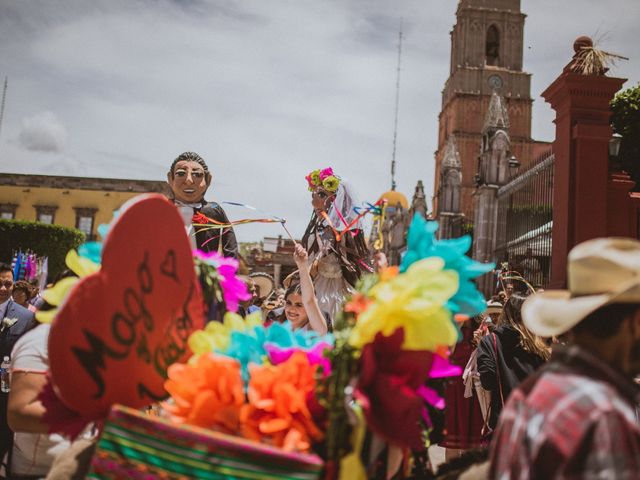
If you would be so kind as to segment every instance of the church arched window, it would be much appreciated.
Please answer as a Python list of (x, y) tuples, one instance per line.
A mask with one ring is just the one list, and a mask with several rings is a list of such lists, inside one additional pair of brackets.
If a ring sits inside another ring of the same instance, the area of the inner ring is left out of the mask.
[(486, 65), (492, 65), (497, 66), (499, 63), (500, 41), (500, 35), (498, 30), (495, 25), (491, 25), (487, 31), (486, 40), (485, 52), (486, 58)]

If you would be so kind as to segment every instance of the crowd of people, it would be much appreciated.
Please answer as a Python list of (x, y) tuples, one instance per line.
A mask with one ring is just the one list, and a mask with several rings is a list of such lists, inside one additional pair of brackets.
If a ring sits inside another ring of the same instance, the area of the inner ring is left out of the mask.
[[(446, 417), (448, 433), (441, 445), (447, 448), (447, 459), (466, 456), (466, 461), (458, 459), (460, 478), (522, 479), (553, 478), (637, 478), (640, 471), (640, 244), (636, 239), (605, 238), (591, 240), (578, 245), (570, 252), (568, 260), (569, 290), (537, 291), (523, 277), (520, 285), (510, 281), (489, 301), (486, 315), (468, 321), (462, 326), (463, 338), (451, 355), (455, 362), (466, 367), (463, 377), (466, 390), (454, 382), (448, 388)], [(461, 473), (471, 463), (479, 464)]]
[[(443, 478), (458, 478), (446, 472), (457, 471), (461, 478), (532, 479), (563, 478), (640, 478), (640, 422), (638, 417), (639, 391), (635, 378), (640, 374), (640, 241), (629, 239), (595, 239), (576, 246), (568, 257), (568, 291), (535, 291), (530, 283), (539, 284), (540, 268), (528, 250), (523, 277), (534, 276), (532, 283), (507, 280), (488, 302), (486, 314), (463, 320), (460, 341), (450, 353), (450, 361), (464, 369), (464, 374), (446, 383), (445, 435), (440, 445), (446, 449), (446, 463), (440, 470)], [(298, 270), (280, 286), (274, 285), (265, 293), (251, 276), (244, 277), (252, 297), (239, 307), (241, 315), (260, 313), (265, 323), (289, 322), (293, 330), (303, 329), (323, 334), (330, 332), (347, 296), (365, 273), (383, 270), (388, 265), (383, 253), (368, 250), (355, 208), (358, 204), (352, 187), (329, 168), (311, 172), (307, 177), (313, 213), (301, 241), (295, 244), (293, 258)], [(50, 436), (38, 396), (45, 383), (48, 366), (47, 341), (49, 325), (37, 325), (33, 312), (49, 307), (28, 282), (14, 281), (12, 267), (0, 262), (0, 357), (11, 357), (11, 393), (0, 392), (0, 456), (3, 460), (3, 474), (13, 479), (55, 478), (50, 471), (55, 454), (69, 448), (67, 440)], [(180, 214), (193, 249), (221, 253), (227, 257), (238, 257), (238, 245), (232, 224), (220, 204), (203, 199), (213, 178), (203, 157), (187, 151), (173, 160), (166, 178), (172, 193), (171, 199)], [(462, 474), (465, 457), (478, 464)], [(219, 228), (202, 228), (209, 223)]]

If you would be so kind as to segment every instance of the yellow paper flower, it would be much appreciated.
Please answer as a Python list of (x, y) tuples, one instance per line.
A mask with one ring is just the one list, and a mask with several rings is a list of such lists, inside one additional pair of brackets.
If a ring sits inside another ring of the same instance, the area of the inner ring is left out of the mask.
[(450, 270), (443, 270), (444, 262), (441, 258), (433, 257), (416, 262), (403, 274), (386, 281), (382, 281), (370, 290), (369, 294), (373, 301), (369, 308), (360, 314), (348, 342), (355, 347), (360, 348), (373, 341), (379, 332), (388, 337), (399, 328), (404, 328), (404, 337), (403, 350), (425, 350), (434, 351), (439, 345), (454, 345), (459, 337), (455, 327), (451, 320), (451, 314), (444, 304), (458, 291), (459, 278), (457, 272)]
[(48, 303), (53, 306), (60, 306), (67, 294), (70, 290), (80, 279), (76, 277), (66, 277), (57, 282), (54, 286), (45, 290), (42, 294), (43, 299)]
[(195, 355), (199, 355), (215, 351), (225, 352), (229, 346), (232, 331), (247, 332), (251, 330), (256, 326), (261, 325), (263, 321), (261, 313), (258, 311), (249, 315), (244, 319), (236, 313), (228, 312), (224, 315), (223, 323), (215, 322), (210, 322), (206, 325), (204, 330), (198, 330), (191, 335), (188, 340), (188, 344), (191, 350)]
[(325, 178), (322, 182), (322, 186), (327, 190), (331, 192), (335, 192), (338, 188), (339, 184), (339, 179), (336, 177), (332, 175)]
[(319, 185), (321, 184), (320, 175), (320, 171), (318, 168), (317, 170), (313, 170), (309, 175), (312, 183), (315, 185)]
[[(52, 306), (59, 307), (61, 306), (73, 287), (80, 279), (90, 275), (100, 270), (100, 265), (84, 257), (79, 256), (75, 250), (71, 250), (66, 254), (65, 262), (69, 268), (79, 277), (67, 277), (60, 280), (52, 287), (45, 290), (42, 295), (45, 301)], [(45, 311), (38, 311), (35, 318), (41, 323), (51, 323), (54, 319), (58, 312), (58, 308)]]
[(71, 250), (66, 254), (65, 262), (69, 268), (81, 278), (88, 276), (99, 271), (100, 269), (100, 265), (95, 263), (87, 258), (79, 256), (75, 250)]

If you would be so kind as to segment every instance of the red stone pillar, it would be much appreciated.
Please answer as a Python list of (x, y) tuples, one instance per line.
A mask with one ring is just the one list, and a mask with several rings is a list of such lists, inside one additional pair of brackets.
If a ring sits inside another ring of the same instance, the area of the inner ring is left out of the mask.
[(611, 113), (609, 103), (615, 94), (626, 80), (598, 75), (585, 75), (575, 72), (575, 62), (582, 46), (589, 45), (590, 40), (580, 37), (573, 46), (577, 54), (560, 76), (541, 94), (556, 112), (556, 136), (553, 147), (555, 156), (554, 181), (552, 251), (550, 288), (564, 288), (566, 284), (566, 268), (567, 256), (572, 247), (585, 240), (608, 235), (608, 224), (607, 220), (609, 180), (608, 161), (608, 146), (612, 133), (609, 121)]
[(635, 183), (626, 172), (611, 172), (609, 177), (608, 188), (607, 235), (612, 236), (637, 237), (638, 233), (637, 219), (637, 197), (633, 198), (630, 194), (631, 189), (634, 187)]

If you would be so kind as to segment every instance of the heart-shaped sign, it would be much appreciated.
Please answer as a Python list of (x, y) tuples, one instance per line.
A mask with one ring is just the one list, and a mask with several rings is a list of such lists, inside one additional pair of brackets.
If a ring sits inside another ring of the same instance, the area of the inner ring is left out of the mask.
[(101, 270), (76, 284), (52, 324), (48, 343), (51, 375), (59, 398), (70, 408), (89, 420), (106, 417), (114, 402), (138, 409), (167, 396), (163, 387), (168, 366), (189, 356), (187, 340), (192, 332), (203, 327), (204, 321), (202, 296), (195, 273), (190, 244), (181, 218), (174, 205), (160, 195), (148, 194), (137, 197), (126, 204), (110, 229), (103, 247)]

